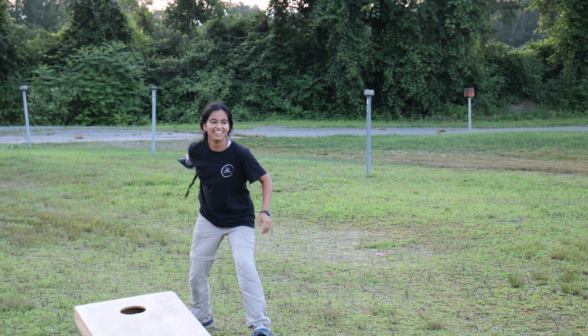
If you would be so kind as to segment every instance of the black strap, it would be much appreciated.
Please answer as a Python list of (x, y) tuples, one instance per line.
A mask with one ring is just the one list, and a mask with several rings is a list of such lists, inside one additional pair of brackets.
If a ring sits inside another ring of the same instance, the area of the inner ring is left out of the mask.
[(185, 200), (188, 196), (190, 191), (190, 189), (194, 184), (197, 178), (197, 173), (196, 173), (193, 179), (193, 180), (189, 186), (187, 191), (184, 197)]

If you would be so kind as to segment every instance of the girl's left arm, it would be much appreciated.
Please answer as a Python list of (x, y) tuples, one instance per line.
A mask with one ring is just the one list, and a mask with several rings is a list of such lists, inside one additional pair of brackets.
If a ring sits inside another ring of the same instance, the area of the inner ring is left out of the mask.
[[(272, 198), (273, 183), (268, 173), (262, 176), (259, 180), (262, 185), (262, 196), (263, 200), (262, 207), (262, 211), (270, 211), (271, 196)], [(271, 228), (271, 220), (269, 215), (263, 212), (259, 215), (259, 226), (263, 225), (263, 229), (262, 234), (267, 233)]]

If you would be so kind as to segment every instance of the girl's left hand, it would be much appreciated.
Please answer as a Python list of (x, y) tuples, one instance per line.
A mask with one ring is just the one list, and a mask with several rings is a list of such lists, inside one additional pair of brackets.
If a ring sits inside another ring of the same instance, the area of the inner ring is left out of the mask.
[(268, 233), (271, 228), (271, 221), (270, 216), (269, 216), (265, 213), (261, 213), (259, 217), (259, 227), (261, 227), (263, 222), (263, 227), (262, 234)]

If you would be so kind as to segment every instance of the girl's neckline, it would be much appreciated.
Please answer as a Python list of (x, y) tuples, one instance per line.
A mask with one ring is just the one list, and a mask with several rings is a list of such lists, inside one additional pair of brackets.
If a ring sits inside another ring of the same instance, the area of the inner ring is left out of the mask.
[(224, 149), (220, 151), (216, 151), (212, 149), (209, 142), (207, 141), (206, 141), (208, 149), (212, 152), (215, 153), (222, 153), (226, 151), (231, 146), (232, 142), (230, 139), (227, 139), (227, 147)]

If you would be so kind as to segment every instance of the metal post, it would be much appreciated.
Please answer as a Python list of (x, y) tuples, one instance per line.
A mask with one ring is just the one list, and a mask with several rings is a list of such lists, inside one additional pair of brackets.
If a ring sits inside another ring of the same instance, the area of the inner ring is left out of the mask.
[(367, 113), (366, 120), (367, 124), (366, 126), (367, 130), (366, 153), (366, 174), (369, 175), (370, 173), (371, 148), (371, 100), (374, 95), (374, 90), (364, 90), (364, 94), (367, 100)]
[(151, 89), (152, 89), (152, 156), (155, 156), (155, 144), (156, 124), (156, 92), (157, 88), (154, 84)]
[(23, 94), (24, 110), (25, 114), (26, 130), (28, 143), (28, 147), (31, 147), (30, 130), (29, 124), (28, 111), (26, 95), (26, 91), (28, 90), (28, 86), (20, 86), (20, 90), (21, 90)]
[(471, 97), (468, 97), (468, 128), (471, 132), (472, 129), (471, 118)]

